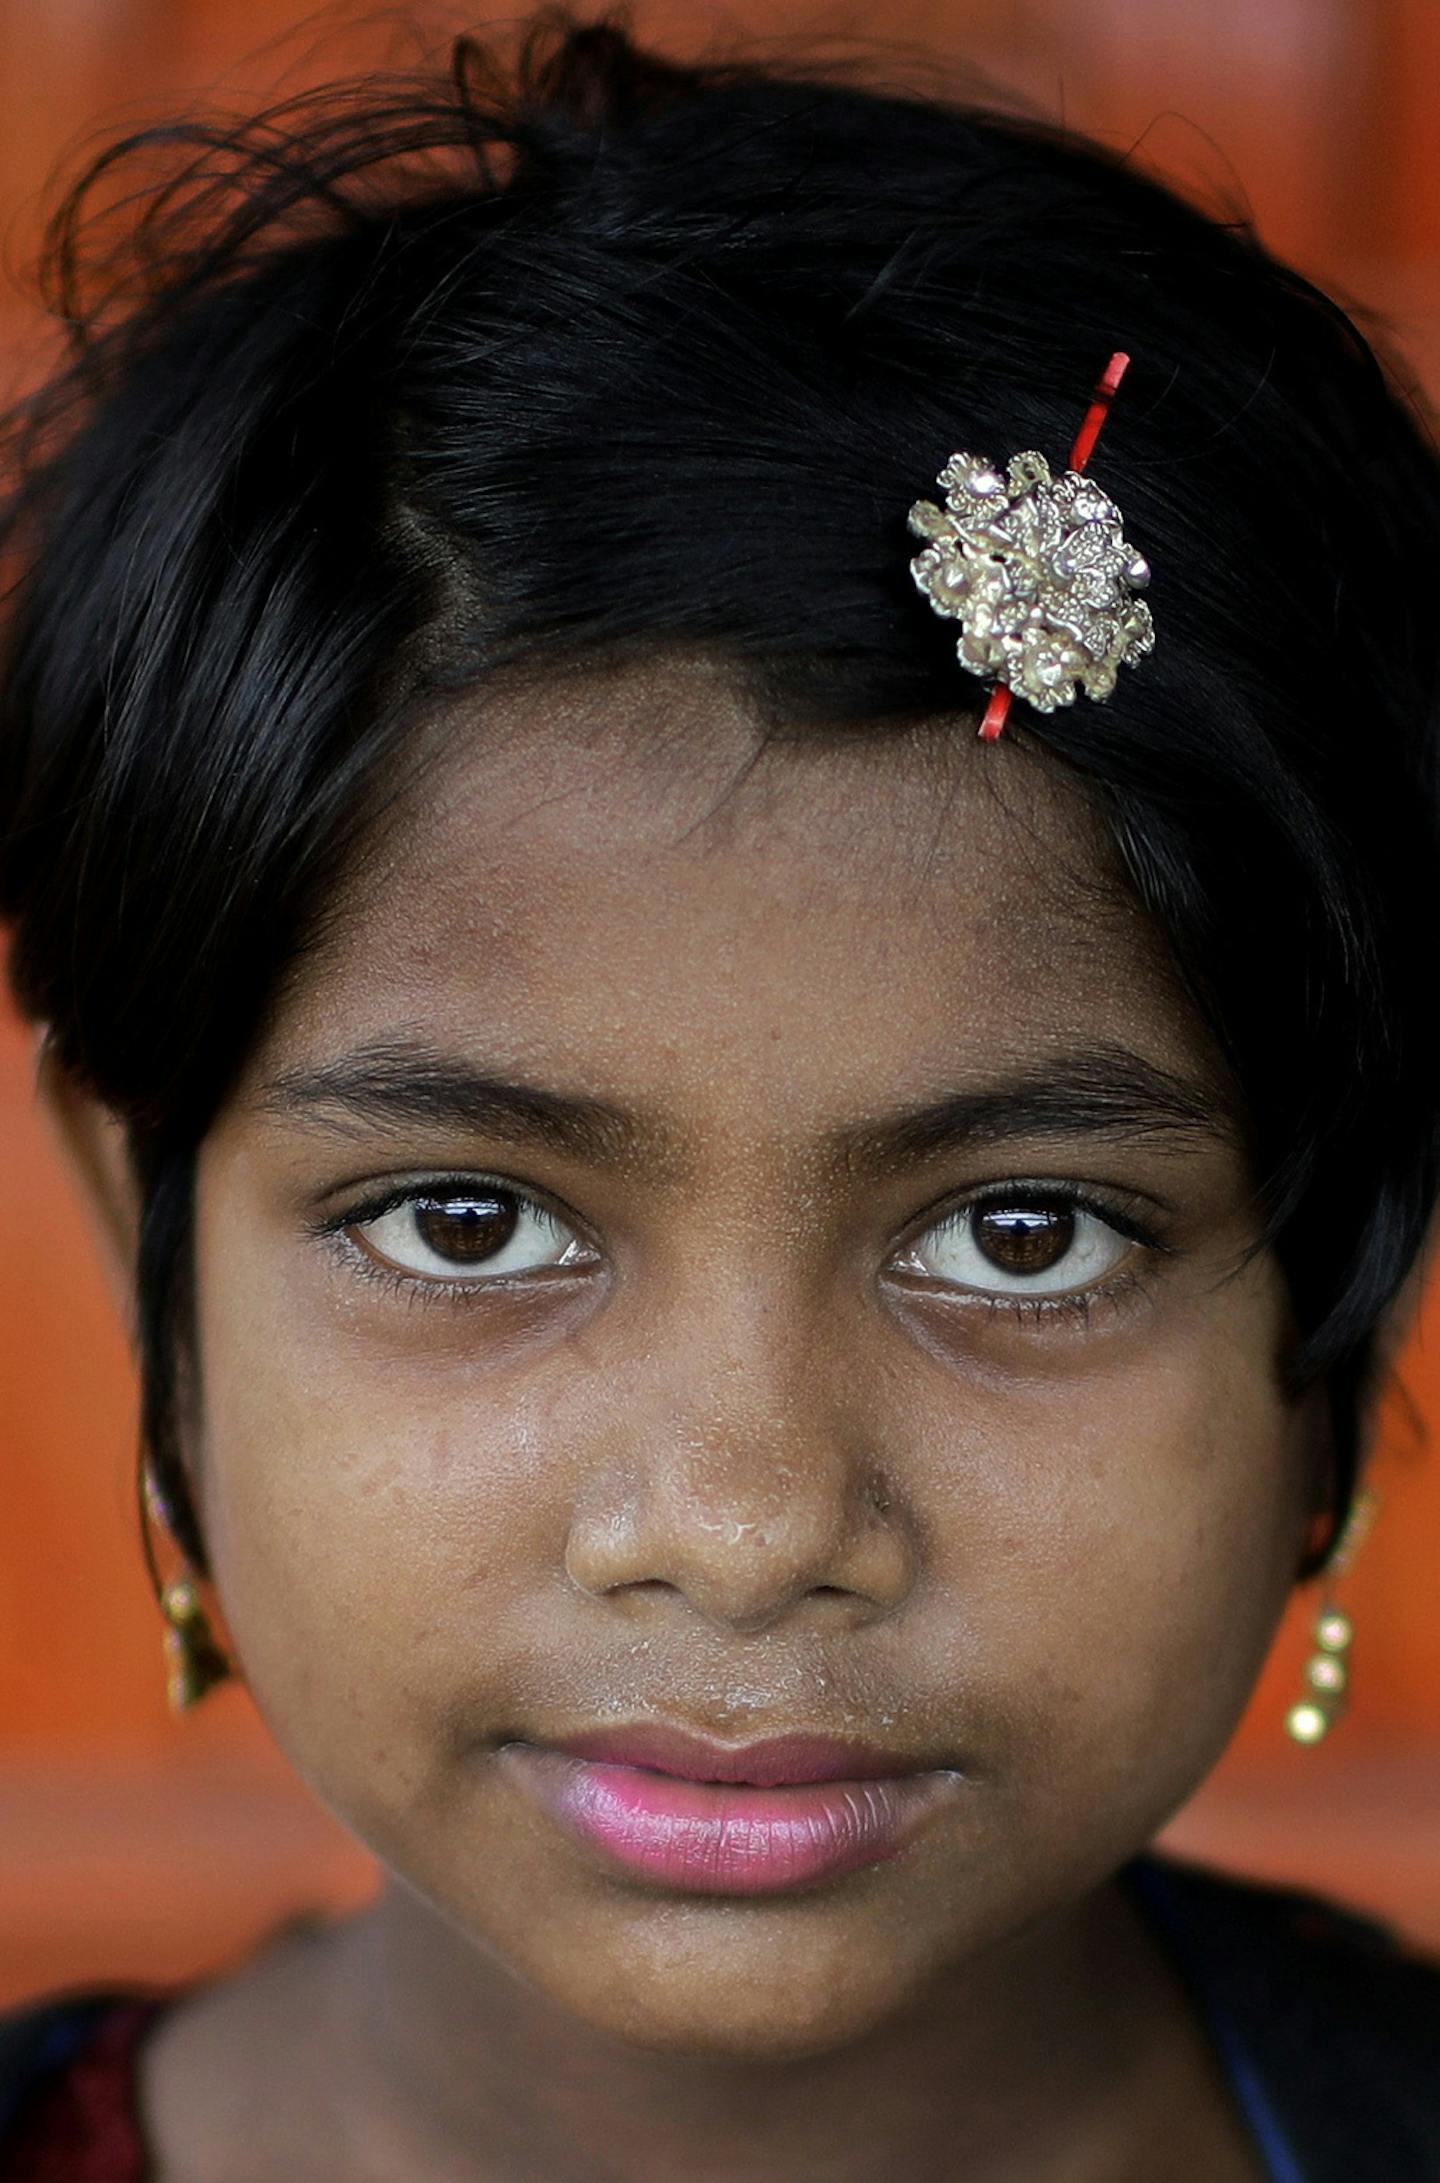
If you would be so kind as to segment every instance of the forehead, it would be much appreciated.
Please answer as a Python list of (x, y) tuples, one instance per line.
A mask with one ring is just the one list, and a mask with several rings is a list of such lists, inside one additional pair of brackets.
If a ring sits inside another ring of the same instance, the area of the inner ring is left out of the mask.
[(267, 1069), (405, 1035), (650, 1098), (729, 1084), (735, 1098), (765, 1096), (782, 1079), (786, 1101), (835, 1104), (948, 1072), (968, 1056), (1024, 1065), (1052, 1046), (1125, 1042), (1166, 1066), (1204, 1063), (1208, 1047), (1084, 797), (1013, 740), (982, 746), (963, 720), (865, 730), (767, 731), (735, 682), (706, 661), (673, 659), (580, 675), (457, 703), (431, 724), (420, 770), (377, 832), (320, 944), (306, 959), (258, 1060)]

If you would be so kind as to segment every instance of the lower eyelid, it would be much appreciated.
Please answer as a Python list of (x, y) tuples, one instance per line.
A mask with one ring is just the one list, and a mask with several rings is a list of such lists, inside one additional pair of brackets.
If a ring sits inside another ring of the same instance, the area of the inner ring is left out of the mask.
[[(1066, 1321), (1086, 1322), (1096, 1308), (1119, 1311), (1151, 1294), (1167, 1260), (1177, 1256), (1175, 1244), (1159, 1235), (1140, 1231), (1139, 1223), (1092, 1200), (1059, 1197), (1058, 1192), (1051, 1202), (1092, 1216), (1113, 1231), (1122, 1253), (1109, 1268), (1088, 1280), (1055, 1289), (987, 1287), (933, 1272), (922, 1266), (900, 1264), (898, 1271), (911, 1296), (921, 1292), (949, 1313), (1005, 1319), (1040, 1333), (1048, 1325), (1058, 1331)], [(990, 1194), (941, 1213), (905, 1247), (912, 1257), (946, 1221), (959, 1221), (979, 1207), (1016, 1202)]]
[(1142, 1300), (1152, 1285), (1140, 1268), (1124, 1265), (1115, 1273), (1086, 1288), (1028, 1295), (1017, 1291), (1010, 1292), (951, 1289), (950, 1296), (968, 1309), (980, 1309), (989, 1318), (1008, 1316), (1022, 1326), (1069, 1321), (1087, 1325), (1096, 1308), (1111, 1305), (1123, 1310), (1129, 1302)]
[(1087, 1288), (1072, 1288), (1033, 1298), (1002, 1290), (947, 1288), (941, 1284), (929, 1284), (928, 1300), (938, 1304), (945, 1314), (956, 1314), (956, 1326), (977, 1321), (1002, 1333), (1007, 1322), (1022, 1339), (1042, 1340), (1047, 1336), (1084, 1338), (1124, 1324), (1130, 1313), (1151, 1298), (1155, 1282), (1138, 1266), (1121, 1266), (1121, 1271)]
[(441, 1276), (418, 1274), (384, 1261), (341, 1229), (332, 1231), (326, 1239), (341, 1270), (408, 1304), (468, 1303), (484, 1292), (502, 1292), (522, 1281), (534, 1281), (534, 1271), (510, 1276)]

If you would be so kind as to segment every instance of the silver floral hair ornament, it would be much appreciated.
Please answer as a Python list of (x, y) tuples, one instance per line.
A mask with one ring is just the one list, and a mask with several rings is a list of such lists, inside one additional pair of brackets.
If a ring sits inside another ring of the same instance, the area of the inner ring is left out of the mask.
[(1068, 467), (1057, 479), (1039, 452), (1015, 454), (1003, 472), (984, 456), (954, 453), (938, 476), (946, 504), (919, 500), (909, 509), (909, 528), (928, 543), (910, 564), (915, 583), (937, 614), (961, 622), (956, 657), (972, 674), (996, 682), (979, 731), (989, 741), (1000, 735), (1014, 694), (1045, 714), (1073, 702), (1078, 692), (1099, 701), (1113, 694), (1120, 665), (1135, 663), (1154, 647), (1151, 610), (1136, 594), (1150, 581), (1149, 565), (1123, 536), (1123, 519), (1113, 501), (1084, 474), (1106, 413), (1130, 359), (1117, 351), (1100, 381), (1072, 450)]

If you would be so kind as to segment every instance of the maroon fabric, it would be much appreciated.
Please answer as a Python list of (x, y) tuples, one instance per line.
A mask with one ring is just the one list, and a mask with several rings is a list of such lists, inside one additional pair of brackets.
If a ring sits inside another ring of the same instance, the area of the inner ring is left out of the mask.
[(22, 2106), (7, 2137), (3, 2155), (5, 2183), (146, 2183), (149, 2160), (139, 2121), (136, 2097), (137, 2050), (141, 2039), (157, 2015), (170, 2005), (168, 1996), (119, 2003), (107, 2011), (78, 2055), (35, 2087)]

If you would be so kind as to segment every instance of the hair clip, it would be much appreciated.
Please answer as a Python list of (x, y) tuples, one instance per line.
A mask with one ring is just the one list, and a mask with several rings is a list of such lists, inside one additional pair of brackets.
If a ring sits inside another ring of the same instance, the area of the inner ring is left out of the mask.
[(1130, 357), (1117, 351), (1099, 382), (1063, 473), (1055, 479), (1044, 456), (1032, 450), (1012, 456), (1003, 474), (989, 459), (962, 452), (952, 454), (939, 475), (946, 505), (920, 499), (909, 509), (909, 529), (930, 543), (909, 563), (915, 583), (937, 614), (961, 621), (956, 657), (971, 674), (996, 681), (978, 733), (989, 741), (1000, 735), (1014, 694), (1044, 713), (1073, 702), (1078, 690), (1099, 701), (1111, 696), (1120, 664), (1132, 664), (1153, 649), (1153, 620), (1147, 604), (1133, 595), (1151, 579), (1148, 564), (1125, 540), (1120, 510), (1084, 473)]

